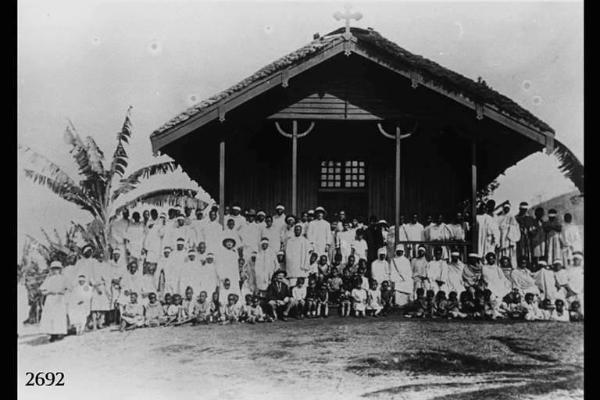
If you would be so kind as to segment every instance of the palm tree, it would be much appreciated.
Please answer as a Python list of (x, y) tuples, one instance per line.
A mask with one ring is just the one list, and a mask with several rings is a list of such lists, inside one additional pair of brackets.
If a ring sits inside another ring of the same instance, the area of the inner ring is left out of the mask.
[(94, 220), (86, 228), (79, 227), (78, 230), (87, 232), (88, 237), (95, 239), (90, 242), (106, 260), (108, 256), (108, 245), (109, 224), (114, 216), (115, 211), (113, 205), (120, 196), (135, 189), (141, 180), (159, 174), (164, 174), (172, 172), (177, 168), (177, 164), (173, 161), (162, 162), (141, 168), (124, 177), (128, 162), (128, 155), (124, 146), (129, 143), (132, 133), (132, 125), (130, 117), (132, 106), (127, 111), (121, 130), (116, 134), (117, 144), (111, 160), (110, 167), (104, 168), (104, 154), (90, 135), (82, 139), (71, 122), (69, 120), (64, 136), (66, 143), (71, 146), (70, 152), (78, 166), (79, 172), (82, 179), (78, 182), (57, 165), (29, 147), (20, 145), (19, 148), (27, 158), (28, 167), (24, 168), (25, 176), (35, 183), (46, 186), (57, 195), (91, 214)]

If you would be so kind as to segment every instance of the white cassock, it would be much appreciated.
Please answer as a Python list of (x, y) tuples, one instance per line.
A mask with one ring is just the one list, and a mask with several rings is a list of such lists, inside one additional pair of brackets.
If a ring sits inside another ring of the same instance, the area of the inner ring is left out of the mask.
[(194, 243), (196, 247), (201, 242), (205, 242), (204, 233), (204, 228), (206, 224), (207, 219), (194, 219), (196, 220), (192, 220), (190, 226), (192, 230), (195, 237)]
[(491, 265), (486, 264), (482, 266), (482, 277), (483, 281), (487, 284), (487, 288), (492, 292), (492, 295), (501, 299), (512, 290), (512, 284), (508, 280), (505, 275), (503, 271), (497, 264)]
[(164, 273), (164, 293), (174, 293), (177, 288), (177, 284), (178, 276), (175, 270), (173, 262), (173, 258), (169, 257), (165, 257), (162, 255), (158, 262), (156, 274), (160, 277), (160, 273)]
[[(406, 235), (409, 241), (424, 241), (424, 229), (423, 225), (417, 222), (418, 223), (408, 223), (403, 225), (405, 229)], [(408, 254), (412, 257), (415, 257), (417, 254), (417, 246), (418, 245), (415, 244), (408, 246), (410, 251)]]
[(287, 224), (286, 223), (286, 216), (284, 212), (281, 216), (274, 215), (273, 217), (273, 221), (272, 226), (276, 228), (281, 235), (283, 233), (282, 232), (285, 228)]
[(154, 263), (158, 261), (162, 252), (163, 248), (162, 244), (165, 234), (166, 226), (155, 223), (147, 232), (144, 240), (143, 247), (147, 252), (146, 257), (146, 261)]
[[(142, 276), (137, 274), (133, 275), (129, 273), (123, 277), (121, 284), (122, 290), (121, 295), (121, 299), (118, 301), (122, 304), (128, 304), (130, 300), (130, 296), (131, 292), (136, 292), (140, 298), (141, 296), (143, 284), (142, 280)], [(129, 292), (126, 296), (125, 291)]]
[[(447, 288), (448, 278), (448, 265), (446, 261), (442, 259), (443, 260), (432, 260), (428, 262), (427, 267), (427, 277), (429, 281), (430, 287), (436, 293), (440, 290), (442, 290), (448, 294)], [(443, 283), (441, 286), (438, 284), (438, 280)]]
[(67, 335), (67, 300), (64, 293), (70, 286), (67, 280), (61, 274), (53, 275), (47, 277), (40, 287), (40, 291), (45, 290), (49, 292), (63, 292), (63, 294), (46, 294), (40, 324), (41, 332), (48, 334), (56, 334)]
[(223, 228), (216, 219), (213, 221), (207, 221), (203, 228), (203, 234), (204, 240), (206, 244), (207, 251), (211, 252), (215, 252), (219, 251), (222, 247), (222, 236)]
[(169, 246), (175, 249), (177, 244), (177, 239), (182, 237), (185, 241), (184, 246), (185, 251), (195, 244), (196, 238), (196, 234), (191, 225), (184, 225), (182, 226), (176, 226), (168, 227), (166, 230), (163, 242), (164, 246)]
[(412, 268), (409, 260), (404, 255), (399, 257), (398, 256), (391, 259), (389, 267), (390, 275), (390, 281), (394, 282), (395, 294), (396, 304), (403, 305), (411, 298), (414, 290), (414, 282), (412, 278)]
[(463, 227), (462, 224), (449, 224), (447, 225), (451, 233), (451, 237), (450, 238), (451, 240), (460, 241), (464, 241), (465, 239), (465, 232)]
[[(439, 224), (434, 224), (429, 227), (428, 233), (430, 241), (447, 241), (451, 239), (452, 233), (446, 224), (441, 223)], [(449, 259), (449, 250), (447, 246), (442, 246), (442, 259)]]
[(239, 231), (239, 235), (243, 246), (243, 255), (246, 260), (250, 258), (251, 253), (254, 251), (258, 251), (261, 234), (260, 226), (255, 223), (247, 223), (241, 227)]
[(284, 250), (285, 248), (287, 243), (291, 238), (295, 236), (294, 233), (294, 227), (289, 227), (286, 225), (282, 231), (281, 235), (282, 239), (282, 246)]
[(448, 263), (448, 277), (447, 286), (445, 289), (448, 294), (453, 291), (457, 293), (458, 297), (465, 289), (462, 276), (463, 276), (464, 264), (460, 260), (455, 263), (451, 262)]
[(127, 241), (128, 239), (127, 247), (130, 257), (141, 258), (141, 253), (145, 236), (145, 227), (143, 223), (131, 223), (127, 229), (126, 235)]
[(572, 223), (564, 223), (562, 227), (562, 232), (564, 248), (563, 250), (564, 254), (564, 258), (563, 263), (566, 266), (572, 263), (572, 258), (573, 252), (578, 251), (583, 251), (583, 245), (580, 234), (578, 226)]
[(109, 311), (111, 308), (109, 295), (110, 295), (112, 276), (112, 269), (108, 263), (96, 261), (97, 262), (91, 264), (91, 274), (87, 276), (90, 283), (96, 287), (92, 289), (91, 306), (91, 311)]
[(92, 289), (89, 285), (86, 284), (82, 285), (77, 285), (67, 296), (69, 321), (71, 325), (78, 325), (85, 326), (87, 319), (90, 314), (91, 308)]
[(265, 225), (261, 230), (260, 234), (261, 238), (267, 238), (269, 241), (269, 248), (276, 252), (281, 248), (282, 238), (282, 231), (278, 228), (273, 225), (269, 228)]
[(200, 284), (198, 295), (202, 291), (206, 291), (208, 298), (212, 298), (212, 294), (216, 289), (219, 285), (219, 281), (215, 265), (214, 263), (207, 263), (199, 267), (199, 272), (198, 277)]
[(342, 256), (342, 260), (341, 262), (345, 264), (347, 260), (347, 258), (351, 253), (352, 249), (351, 245), (355, 239), (355, 230), (351, 229), (345, 231), (341, 231), (337, 232), (337, 240), (340, 250)]
[(198, 295), (201, 289), (201, 282), (200, 280), (201, 276), (200, 272), (202, 267), (201, 263), (196, 259), (190, 262), (189, 257), (183, 265), (179, 275), (178, 283), (177, 287), (177, 291), (180, 295), (185, 296), (185, 292), (188, 286), (192, 288), (194, 296)]
[(385, 260), (381, 260), (377, 259), (372, 262), (371, 267), (371, 274), (372, 278), (376, 280), (380, 286), (383, 281), (389, 281), (390, 277), (389, 268), (389, 263)]
[(555, 272), (549, 269), (543, 268), (534, 274), (534, 278), (536, 285), (542, 294), (540, 295), (544, 299), (549, 299), (553, 302), (559, 298), (564, 300), (564, 297), (557, 287), (557, 282)]
[(125, 255), (125, 248), (124, 241), (126, 237), (128, 227), (130, 222), (121, 218), (113, 221), (110, 225), (109, 241), (111, 246), (113, 249), (119, 247), (123, 256)]
[(247, 224), (247, 219), (240, 214), (236, 216), (230, 215), (226, 218), (224, 218), (225, 224), (226, 226), (226, 222), (230, 219), (234, 219), (234, 228), (236, 231), (241, 229), (241, 228)]
[(478, 253), (480, 257), (483, 257), (490, 252), (495, 253), (496, 247), (499, 243), (500, 232), (497, 224), (495, 218), (487, 214), (486, 214), (476, 216), (478, 237)]
[(168, 273), (165, 273), (165, 284), (174, 291), (169, 293), (177, 293), (179, 288), (179, 276), (185, 263), (188, 258), (186, 250), (178, 251), (176, 250), (171, 252), (169, 259), (171, 260), (169, 264), (169, 269)]
[(329, 223), (325, 220), (319, 220), (317, 219), (310, 222), (308, 227), (307, 236), (309, 241), (312, 245), (315, 253), (319, 255), (326, 255), (326, 245), (331, 245), (332, 241), (331, 234), (331, 228)]
[(297, 237), (295, 236), (288, 240), (285, 249), (286, 270), (288, 279), (292, 278), (307, 277), (309, 258), (310, 244), (306, 238), (302, 236)]
[(267, 250), (260, 249), (257, 254), (254, 273), (255, 277), (255, 287), (259, 290), (265, 291), (270, 283), (273, 273), (277, 270), (279, 266), (275, 252), (268, 246)]
[(521, 231), (518, 222), (514, 216), (510, 214), (497, 216), (497, 222), (500, 234), (499, 239), (499, 255), (509, 257), (514, 268), (517, 264), (517, 253), (516, 246), (521, 237)]
[(228, 278), (230, 281), (231, 286), (237, 285), (239, 287), (240, 276), (239, 271), (239, 262), (238, 264), (239, 256), (236, 250), (228, 250), (222, 246), (222, 250), (217, 253), (215, 258), (215, 262), (217, 275), (219, 279), (220, 284), (222, 285), (224, 280)]

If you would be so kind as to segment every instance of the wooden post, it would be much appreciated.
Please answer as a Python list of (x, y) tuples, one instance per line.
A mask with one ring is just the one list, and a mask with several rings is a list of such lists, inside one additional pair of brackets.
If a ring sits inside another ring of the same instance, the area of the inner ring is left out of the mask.
[(399, 126), (397, 126), (395, 140), (396, 138), (396, 157), (395, 164), (396, 162), (395, 171), (395, 235), (394, 252), (397, 245), (399, 241), (400, 223), (400, 199), (401, 169), (401, 130)]
[(292, 134), (292, 214), (296, 216), (298, 215), (297, 212), (297, 150), (298, 132), (297, 121), (293, 119)]
[(471, 211), (472, 219), (471, 234), (471, 238), (472, 252), (476, 253), (479, 251), (478, 246), (478, 233), (477, 218), (477, 207), (476, 203), (477, 195), (477, 149), (476, 138), (473, 138), (471, 144), (471, 202)]
[(220, 143), (220, 150), (219, 173), (219, 221), (222, 226), (224, 222), (225, 193), (225, 141), (223, 138)]

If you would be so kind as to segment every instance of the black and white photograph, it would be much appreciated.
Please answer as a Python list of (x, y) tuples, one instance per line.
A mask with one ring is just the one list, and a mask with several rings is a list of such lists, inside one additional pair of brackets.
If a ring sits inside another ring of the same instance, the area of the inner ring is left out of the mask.
[(17, 397), (24, 400), (316, 399), (531, 400), (584, 399), (584, 1), (419, 1), (17, 0)]

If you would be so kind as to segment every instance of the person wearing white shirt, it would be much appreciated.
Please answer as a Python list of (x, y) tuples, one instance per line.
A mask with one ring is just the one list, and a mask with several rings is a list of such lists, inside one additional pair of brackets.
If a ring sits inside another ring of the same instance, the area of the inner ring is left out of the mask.
[(307, 238), (312, 245), (315, 252), (319, 255), (327, 255), (332, 242), (331, 225), (323, 218), (325, 210), (321, 207), (317, 207), (316, 210), (317, 219), (309, 223), (307, 234)]

